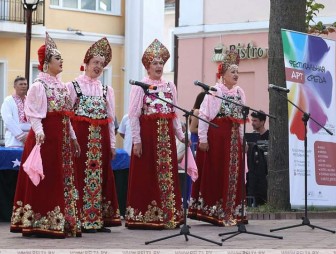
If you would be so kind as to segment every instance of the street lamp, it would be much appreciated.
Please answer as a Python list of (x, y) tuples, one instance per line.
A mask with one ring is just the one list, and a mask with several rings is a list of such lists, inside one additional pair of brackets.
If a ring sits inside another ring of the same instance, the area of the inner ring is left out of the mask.
[(23, 8), (25, 9), (26, 15), (26, 51), (25, 70), (25, 78), (27, 79), (28, 85), (29, 87), (29, 83), (30, 59), (30, 54), (31, 38), (32, 18), (32, 12), (36, 10), (37, 7), (40, 0), (22, 0)]

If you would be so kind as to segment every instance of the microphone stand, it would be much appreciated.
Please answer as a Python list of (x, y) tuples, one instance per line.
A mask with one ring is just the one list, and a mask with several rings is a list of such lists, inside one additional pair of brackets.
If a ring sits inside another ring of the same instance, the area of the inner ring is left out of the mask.
[[(244, 211), (244, 207), (245, 185), (245, 163), (246, 149), (245, 151), (246, 143), (245, 135), (246, 131), (246, 120), (249, 113), (249, 109), (255, 112), (259, 112), (259, 111), (237, 102), (226, 98), (215, 95), (212, 95), (220, 99), (237, 105), (242, 107), (243, 123), (244, 121), (243, 128), (243, 149), (242, 154), (243, 152), (242, 161), (241, 183), (242, 194), (241, 199), (241, 208), (240, 213), (241, 219), (242, 220), (237, 223), (238, 231), (234, 231), (225, 233), (220, 233), (219, 236), (228, 235), (232, 235), (228, 237), (221, 240), (223, 241), (223, 242), (238, 235), (242, 233), (257, 235), (267, 237), (280, 239), (284, 239), (283, 238), (282, 236), (276, 236), (270, 235), (254, 232), (249, 232), (247, 231), (244, 223), (243, 224)], [(263, 113), (266, 115), (272, 118), (276, 118), (274, 116)]]
[(167, 103), (168, 104), (184, 112), (185, 122), (186, 120), (185, 142), (185, 155), (184, 175), (185, 173), (183, 188), (184, 188), (183, 199), (184, 224), (183, 225), (179, 233), (149, 241), (144, 242), (146, 245), (163, 240), (164, 240), (183, 235), (185, 236), (185, 240), (188, 241), (188, 236), (189, 236), (222, 246), (222, 243), (220, 242), (213, 241), (190, 233), (190, 226), (187, 225), (187, 210), (188, 206), (187, 199), (187, 192), (188, 188), (187, 183), (187, 178), (188, 156), (188, 146), (189, 142), (188, 127), (188, 122), (189, 116), (193, 116), (207, 123), (213, 127), (218, 127), (217, 125), (207, 121), (199, 117), (194, 115), (191, 111), (188, 111), (152, 93), (149, 93), (148, 89), (143, 88), (146, 95), (150, 94), (156, 98)]
[(326, 131), (329, 135), (333, 135), (333, 133), (323, 126), (309, 115), (311, 114), (306, 112), (305, 111), (295, 104), (285, 96), (278, 91), (279, 95), (284, 98), (291, 104), (301, 112), (303, 113), (302, 119), (304, 126), (304, 134), (305, 132), (304, 141), (304, 177), (305, 205), (304, 210), (305, 208), (305, 214), (303, 218), (302, 216), (302, 222), (303, 223), (290, 226), (278, 228), (276, 229), (271, 229), (270, 232), (286, 229), (298, 227), (303, 226), (308, 226), (312, 228), (312, 229), (316, 228), (327, 231), (333, 233), (335, 233), (335, 231), (321, 227), (311, 224), (309, 218), (308, 219), (307, 202), (307, 123), (310, 118), (314, 123), (315, 123)]

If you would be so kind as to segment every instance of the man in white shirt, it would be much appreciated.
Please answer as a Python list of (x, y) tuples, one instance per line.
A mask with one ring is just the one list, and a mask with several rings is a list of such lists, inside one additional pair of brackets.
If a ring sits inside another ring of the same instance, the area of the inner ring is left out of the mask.
[(28, 86), (27, 85), (27, 80), (23, 77), (18, 76), (14, 81), (14, 88), (15, 92), (13, 95), (6, 97), (2, 105), (1, 110), (1, 115), (4, 123), (5, 131), (5, 147), (23, 147), (27, 137), (29, 131), (31, 126), (27, 120), (24, 111), (24, 105)]
[(132, 144), (132, 135), (131, 130), (130, 123), (129, 119), (128, 114), (125, 114), (122, 119), (119, 125), (118, 131), (123, 139), (124, 139), (123, 144), (123, 149), (127, 152), (129, 156), (131, 156)]

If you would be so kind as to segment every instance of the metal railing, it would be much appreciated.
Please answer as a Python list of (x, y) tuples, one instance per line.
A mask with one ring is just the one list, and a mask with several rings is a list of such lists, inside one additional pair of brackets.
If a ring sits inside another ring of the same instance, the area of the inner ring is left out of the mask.
[[(25, 23), (26, 22), (26, 18), (25, 11), (22, 4), (21, 0), (0, 0), (0, 21), (10, 21), (14, 22)], [(45, 25), (45, 20), (44, 1), (39, 1), (38, 5), (36, 10), (32, 12), (32, 25), (41, 24)]]

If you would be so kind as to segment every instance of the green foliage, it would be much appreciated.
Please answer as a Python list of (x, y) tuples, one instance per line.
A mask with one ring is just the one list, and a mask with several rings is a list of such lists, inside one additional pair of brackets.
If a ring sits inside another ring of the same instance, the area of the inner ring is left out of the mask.
[[(269, 213), (288, 212), (300, 212), (304, 211), (304, 208), (298, 209), (285, 210), (277, 209), (269, 204), (267, 202), (266, 204), (256, 207), (247, 207), (247, 212), (252, 213)], [(307, 207), (307, 210), (313, 212), (320, 212), (327, 211), (332, 212), (336, 211), (336, 207), (317, 207), (313, 205)]]
[(281, 211), (275, 208), (271, 205), (267, 203), (266, 204), (256, 207), (247, 207), (247, 211), (249, 212), (256, 213), (271, 213), (277, 212)]
[(328, 34), (336, 31), (336, 22), (329, 26), (324, 25), (321, 21), (320, 21), (316, 23), (314, 19), (320, 11), (324, 9), (325, 7), (323, 4), (317, 3), (313, 0), (307, 0), (306, 5), (306, 28), (308, 33), (313, 34)]

